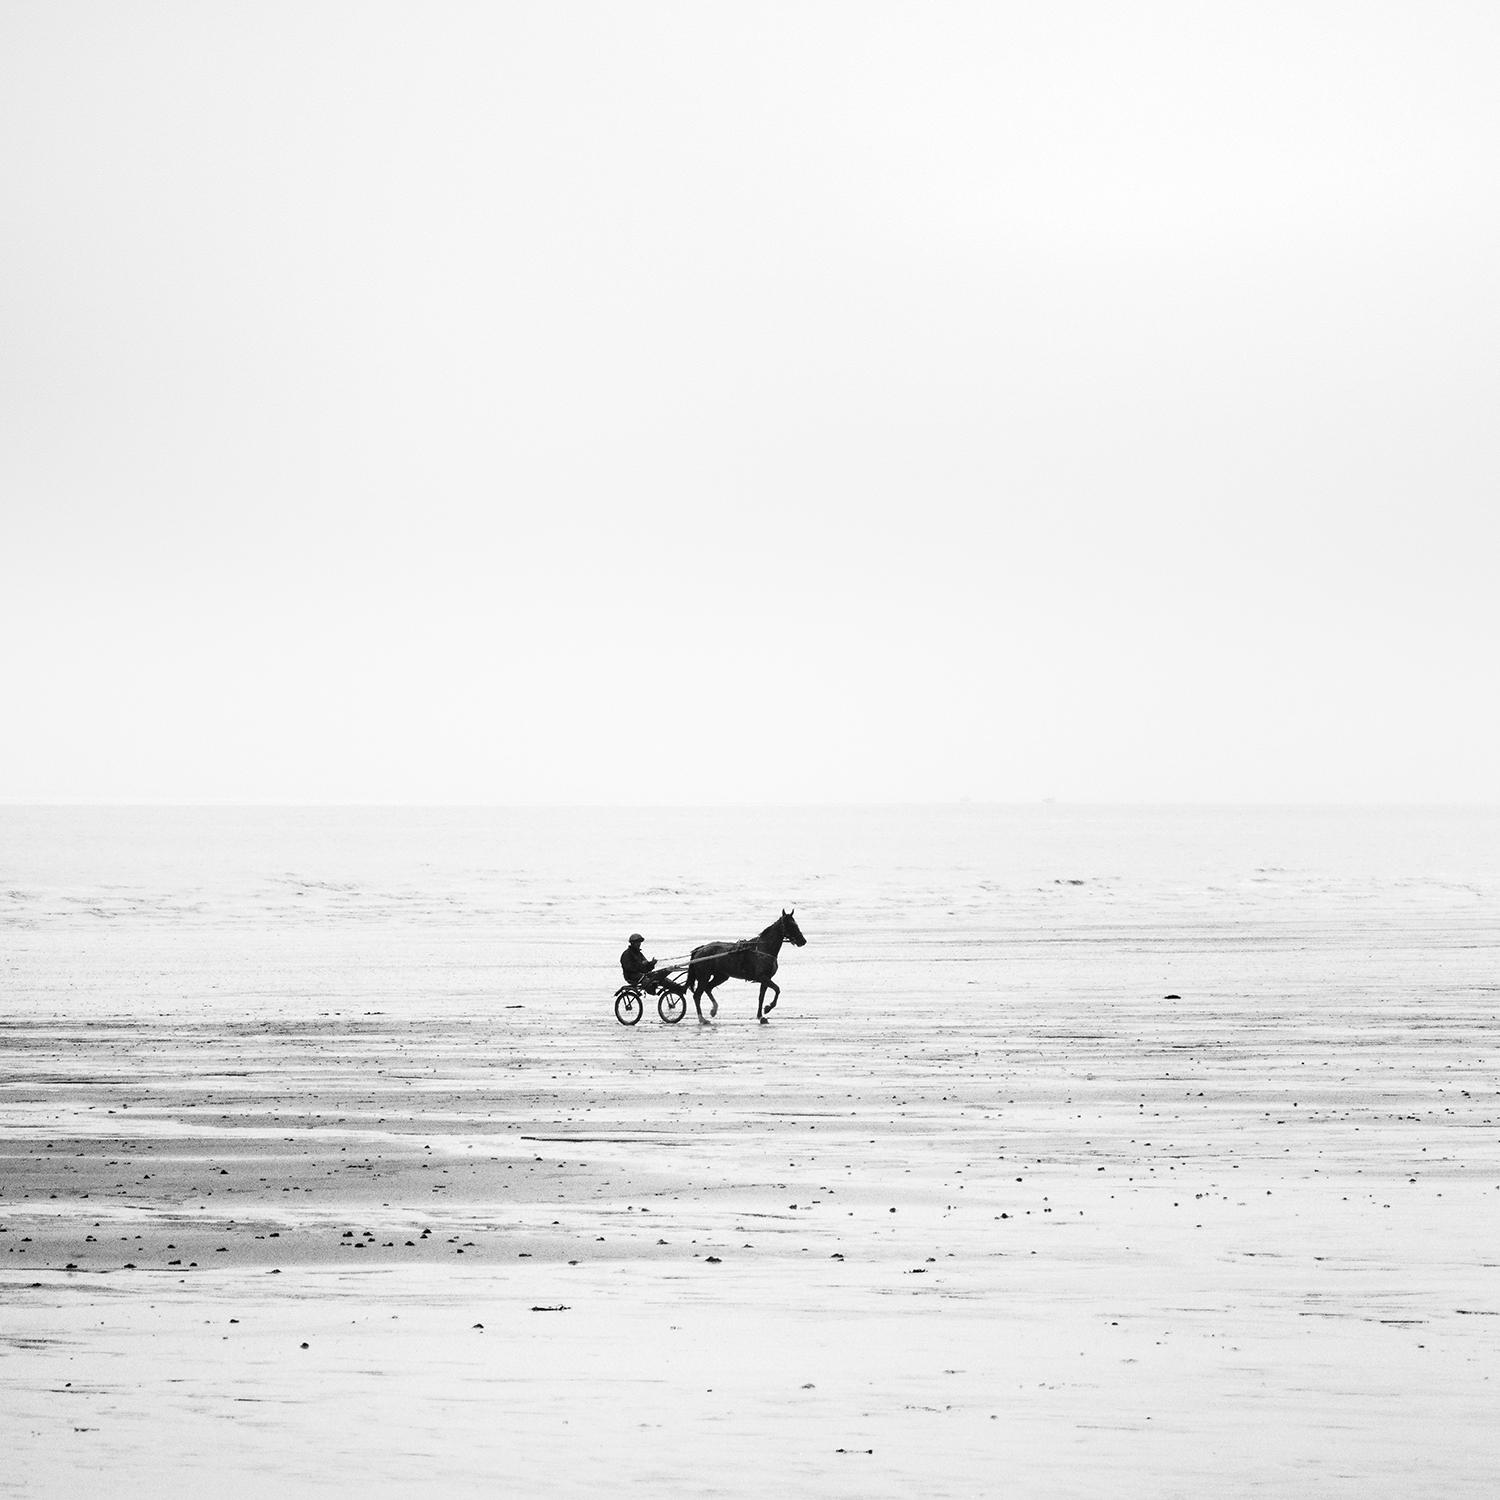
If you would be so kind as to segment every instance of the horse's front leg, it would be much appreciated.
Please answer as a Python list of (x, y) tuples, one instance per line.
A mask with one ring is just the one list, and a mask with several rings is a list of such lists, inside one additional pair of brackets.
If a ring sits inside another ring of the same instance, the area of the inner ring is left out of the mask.
[[(758, 1004), (757, 1018), (763, 1024), (767, 1024), (767, 1012), (774, 1009), (780, 994), (780, 989), (773, 981), (767, 980), (762, 983)], [(768, 1005), (766, 1001), (767, 989), (776, 992)]]

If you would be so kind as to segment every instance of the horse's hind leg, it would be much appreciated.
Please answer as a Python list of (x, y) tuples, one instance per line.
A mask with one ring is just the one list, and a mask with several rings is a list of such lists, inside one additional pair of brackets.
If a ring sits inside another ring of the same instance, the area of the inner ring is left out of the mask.
[[(712, 993), (712, 981), (704, 978), (696, 983), (694, 993), (694, 1001), (699, 1023), (708, 1024), (711, 1016), (717, 1012), (717, 1006)], [(702, 1002), (704, 998), (708, 999), (711, 1008), (709, 1017), (704, 1016)]]
[[(704, 993), (710, 1004), (710, 1019), (716, 1018), (719, 1009), (714, 990), (717, 984), (723, 981), (711, 981), (706, 985)], [(700, 1010), (700, 1019), (702, 1019)]]
[(711, 976), (702, 982), (699, 992), (703, 998), (708, 1000), (710, 1008), (709, 1017), (704, 1018), (700, 1004), (698, 1011), (700, 1021), (717, 1017), (719, 1007), (714, 992), (717, 985), (723, 982), (722, 978), (715, 978)]

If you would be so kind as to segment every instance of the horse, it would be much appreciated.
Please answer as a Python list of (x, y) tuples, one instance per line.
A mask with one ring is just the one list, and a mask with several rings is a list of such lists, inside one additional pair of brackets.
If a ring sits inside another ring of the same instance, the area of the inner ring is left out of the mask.
[[(783, 910), (781, 916), (754, 939), (736, 943), (711, 941), (692, 949), (687, 975), (699, 1021), (706, 1022), (702, 1009), (702, 999), (707, 995), (711, 1008), (710, 1016), (717, 1016), (718, 1007), (713, 990), (729, 977), (760, 984), (756, 1019), (762, 1024), (767, 1024), (767, 1012), (775, 1008), (781, 989), (772, 979), (778, 968), (777, 956), (784, 940), (800, 948), (807, 942), (796, 923), (792, 912)], [(774, 991), (774, 998), (766, 1004), (767, 990)]]

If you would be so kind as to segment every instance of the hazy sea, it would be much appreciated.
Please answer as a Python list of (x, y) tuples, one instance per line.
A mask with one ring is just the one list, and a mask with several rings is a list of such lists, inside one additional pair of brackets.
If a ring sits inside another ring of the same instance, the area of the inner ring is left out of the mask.
[(11, 1015), (212, 1008), (273, 1009), (528, 1004), (569, 1024), (608, 1019), (618, 951), (635, 928), (662, 960), (710, 938), (744, 938), (794, 908), (809, 946), (783, 954), (784, 1018), (848, 1018), (918, 998), (969, 1003), (975, 979), (1009, 993), (1047, 974), (1046, 1006), (1126, 993), (1137, 1000), (1204, 988), (1203, 959), (1235, 997), (1318, 1006), (1337, 995), (1421, 996), (1490, 977), (1500, 891), (1500, 811), (1451, 808), (1187, 808), (959, 805), (861, 808), (620, 809), (0, 807), (0, 910)]

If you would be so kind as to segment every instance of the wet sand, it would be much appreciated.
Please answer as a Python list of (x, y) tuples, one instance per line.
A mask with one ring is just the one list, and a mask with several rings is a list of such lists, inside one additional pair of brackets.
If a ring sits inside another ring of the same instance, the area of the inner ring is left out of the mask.
[[(1247, 869), (1239, 884), (985, 871), (954, 854), (951, 869), (848, 882), (798, 906), (809, 947), (783, 953), (783, 1005), (762, 1028), (749, 986), (726, 986), (718, 1024), (617, 1026), (608, 1009), (616, 918), (649, 898), (619, 883), (497, 917), (470, 887), (419, 912), (378, 881), (296, 879), (264, 901), (227, 879), (99, 878), (86, 890), (38, 857), (6, 906), (6, 1016), (0, 1023), (0, 1393), (9, 1453), (0, 1492), (29, 1495), (489, 1494), (880, 1495), (1492, 1495), (1500, 1486), (1500, 1099), (1493, 868), (1361, 879)], [(715, 927), (699, 889), (677, 895), (692, 936), (741, 936)]]

